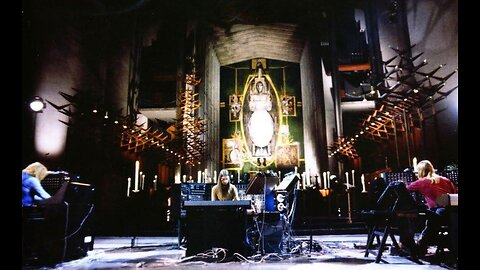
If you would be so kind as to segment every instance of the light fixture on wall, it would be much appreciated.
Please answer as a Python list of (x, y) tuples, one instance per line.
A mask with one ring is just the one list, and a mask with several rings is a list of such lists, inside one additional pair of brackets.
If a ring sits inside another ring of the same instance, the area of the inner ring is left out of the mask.
[(42, 110), (46, 108), (46, 104), (42, 98), (38, 96), (35, 96), (33, 100), (31, 101), (29, 105), (30, 108), (33, 112), (40, 113), (44, 111)]

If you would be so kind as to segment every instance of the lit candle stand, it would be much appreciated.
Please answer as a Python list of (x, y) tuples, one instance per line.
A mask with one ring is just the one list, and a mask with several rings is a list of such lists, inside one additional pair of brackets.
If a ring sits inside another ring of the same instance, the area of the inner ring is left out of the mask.
[(362, 193), (367, 193), (365, 182), (365, 178), (363, 173), (361, 176), (362, 189)]
[[(322, 197), (327, 197), (330, 193), (330, 189), (327, 188), (327, 185), (326, 172), (323, 172), (322, 175), (322, 179), (320, 179), (320, 184), (318, 181), (318, 174), (316, 177), (316, 182), (317, 180), (316, 186), (317, 186)], [(322, 187), (322, 188), (319, 187), (323, 186)], [(322, 181), (323, 178), (323, 183)]]
[(131, 177), (128, 177), (127, 182), (127, 197), (131, 196), (130, 195), (131, 183)]
[(327, 183), (327, 176), (326, 172), (324, 172), (322, 173), (323, 177), (323, 189), (327, 189), (328, 188)]
[(352, 223), (351, 210), (351, 197), (350, 192), (347, 192), (347, 196), (348, 212), (348, 221), (346, 222), (351, 223)]
[(361, 187), (360, 189), (360, 185), (354, 194), (353, 201), (353, 202), (355, 209), (371, 209), (371, 197), (368, 189), (369, 187), (369, 177), (371, 177), (372, 176), (368, 174), (366, 175), (362, 173), (360, 176)]
[(133, 192), (139, 192), (139, 177), (141, 174), (141, 172), (139, 170), (140, 166), (140, 162), (137, 160), (135, 163), (135, 175), (134, 180), (135, 178), (134, 186), (134, 190), (131, 191)]
[(327, 188), (330, 188), (330, 171), (327, 171)]
[(302, 189), (305, 189), (306, 188), (306, 184), (305, 173), (304, 171), (301, 175)]
[(355, 170), (350, 171), (352, 172), (352, 187), (355, 187)]
[(158, 179), (156, 174), (154, 177), (153, 184), (153, 188), (156, 192), (157, 188), (157, 183)]
[(348, 172), (345, 172), (346, 182), (346, 189), (348, 190), (350, 188), (349, 179)]
[(353, 187), (353, 185), (350, 185), (348, 176), (348, 172), (345, 172), (346, 178), (346, 184), (347, 202), (348, 214), (348, 218), (347, 222), (350, 223), (352, 223), (352, 219), (351, 214), (352, 214), (351, 207), (351, 195)]
[(330, 189), (326, 188), (322, 188), (324, 189), (319, 189), (319, 191), (322, 196), (322, 197), (326, 197), (329, 196), (330, 192)]

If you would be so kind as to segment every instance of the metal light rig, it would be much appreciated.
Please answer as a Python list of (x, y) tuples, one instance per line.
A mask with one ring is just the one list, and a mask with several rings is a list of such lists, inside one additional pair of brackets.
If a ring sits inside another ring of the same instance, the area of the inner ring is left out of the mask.
[(201, 136), (206, 132), (206, 121), (199, 116), (200, 101), (198, 99), (198, 92), (195, 94), (195, 87), (200, 84), (201, 80), (197, 75), (194, 58), (192, 58), (193, 68), (191, 74), (186, 74), (185, 83), (185, 90), (180, 93), (180, 111), (181, 117), (177, 124), (179, 125), (182, 134), (184, 157), (185, 155), (185, 164), (194, 165), (200, 164), (203, 159), (205, 148), (205, 142), (203, 141)]
[(361, 130), (352, 136), (338, 139), (329, 148), (330, 153), (329, 157), (342, 155), (351, 158), (356, 158), (358, 155), (355, 150), (354, 145), (361, 135), (369, 139), (380, 142), (389, 140), (392, 138), (396, 139), (397, 133), (402, 132), (406, 133), (408, 141), (408, 135), (411, 131), (410, 128), (416, 126), (422, 126), (421, 122), (425, 119), (424, 114), (429, 108), (432, 112), (431, 115), (435, 116), (435, 104), (445, 98), (458, 88), (458, 85), (446, 91), (443, 91), (446, 81), (458, 71), (456, 69), (444, 76), (437, 75), (446, 64), (443, 64), (429, 71), (424, 71), (428, 63), (426, 59), (418, 63), (417, 59), (424, 54), (422, 52), (410, 58), (415, 44), (404, 50), (390, 47), (398, 54), (383, 62), (384, 72), (384, 79), (371, 88), (377, 92), (378, 97), (376, 101), (377, 108), (370, 114), (365, 117), (360, 124)]

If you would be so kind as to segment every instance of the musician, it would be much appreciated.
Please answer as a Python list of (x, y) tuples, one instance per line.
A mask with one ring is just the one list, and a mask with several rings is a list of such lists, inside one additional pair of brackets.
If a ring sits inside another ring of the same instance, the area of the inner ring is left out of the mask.
[(238, 190), (237, 187), (230, 183), (230, 178), (228, 170), (224, 169), (222, 169), (219, 173), (218, 179), (218, 183), (214, 186), (212, 187), (211, 196), (211, 200), (213, 201), (220, 200), (218, 201), (235, 200), (239, 200)]
[(418, 172), (418, 179), (407, 186), (407, 190), (411, 192), (416, 191), (424, 195), (428, 208), (425, 226), (417, 243), (418, 255), (423, 255), (426, 253), (428, 245), (433, 244), (432, 242), (437, 234), (441, 223), (445, 221), (445, 208), (437, 206), (436, 200), (440, 195), (447, 194), (453, 194), (457, 193), (457, 189), (453, 183), (447, 178), (436, 174), (433, 166), (431, 162), (427, 160), (422, 160), (417, 164)]
[(22, 206), (32, 206), (35, 201), (49, 198), (52, 196), (47, 192), (45, 191), (40, 182), (48, 175), (48, 169), (44, 165), (39, 162), (34, 162), (22, 170)]

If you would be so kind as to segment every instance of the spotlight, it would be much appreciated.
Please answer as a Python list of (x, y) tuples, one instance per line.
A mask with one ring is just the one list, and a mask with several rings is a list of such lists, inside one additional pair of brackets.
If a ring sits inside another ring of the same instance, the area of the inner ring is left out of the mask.
[(46, 108), (46, 104), (42, 98), (38, 96), (35, 96), (33, 100), (30, 103), (30, 109), (34, 112), (41, 112)]

